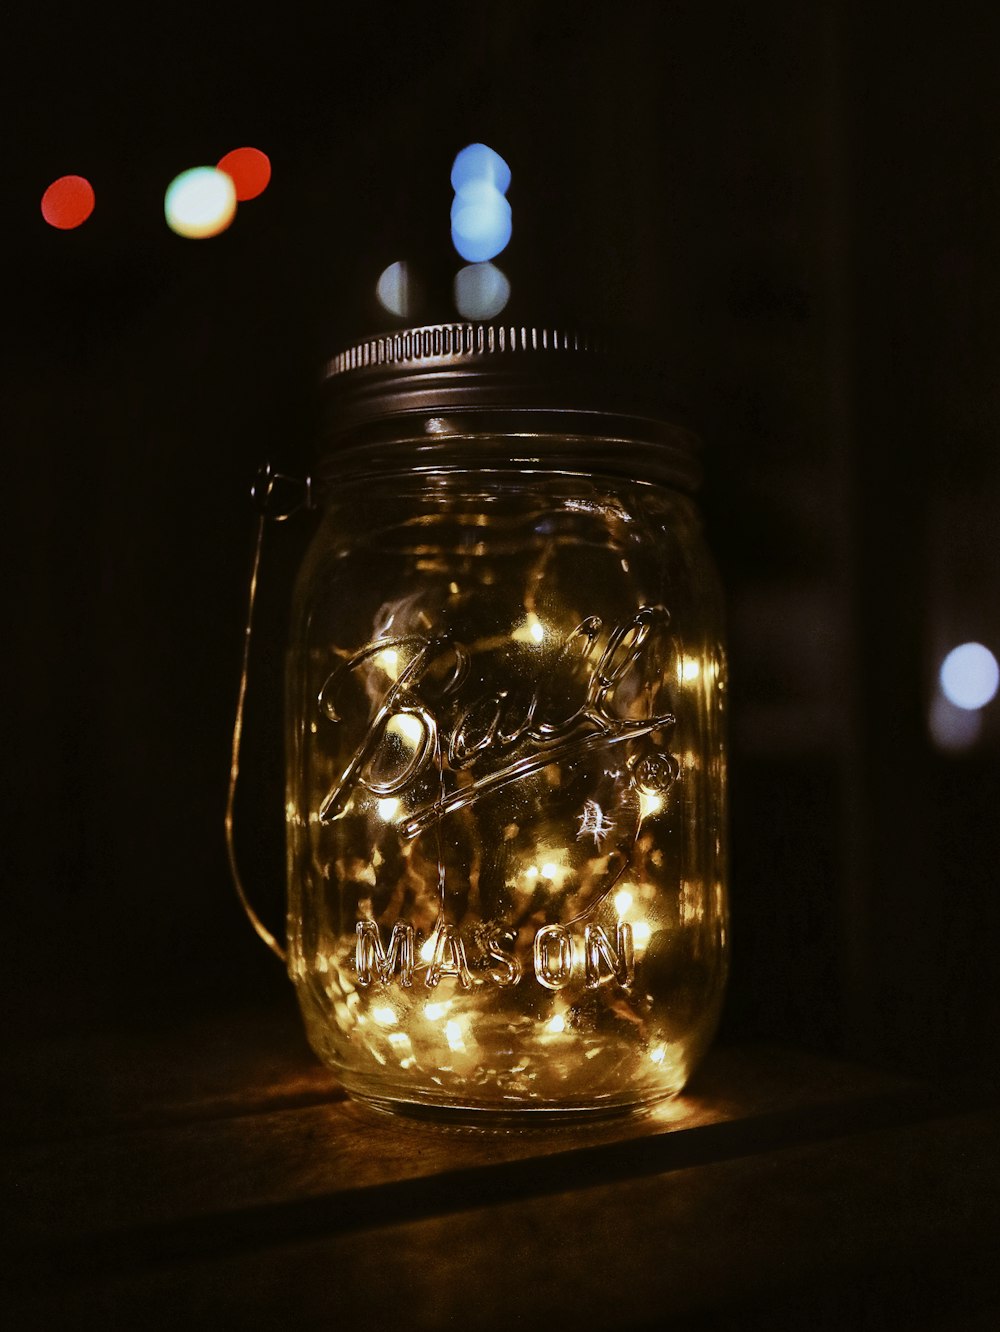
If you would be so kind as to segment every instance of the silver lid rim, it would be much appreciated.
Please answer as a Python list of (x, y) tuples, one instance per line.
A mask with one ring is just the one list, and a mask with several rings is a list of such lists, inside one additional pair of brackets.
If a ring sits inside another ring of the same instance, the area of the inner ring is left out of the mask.
[(400, 330), (370, 337), (337, 354), (326, 364), (324, 378), (330, 379), (356, 371), (395, 367), (401, 369), (419, 366), (451, 366), (493, 357), (524, 353), (591, 353), (605, 350), (604, 344), (593, 337), (579, 331), (520, 325), (468, 323), (430, 325)]

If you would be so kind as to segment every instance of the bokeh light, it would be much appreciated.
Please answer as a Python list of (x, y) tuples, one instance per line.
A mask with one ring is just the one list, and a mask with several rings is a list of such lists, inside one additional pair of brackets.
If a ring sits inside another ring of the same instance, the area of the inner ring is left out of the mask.
[(935, 692), (928, 719), (930, 735), (937, 747), (943, 750), (955, 752), (970, 749), (978, 740), (983, 727), (983, 716), (980, 709), (971, 710), (955, 706), (940, 692)]
[(505, 307), (510, 297), (511, 289), (509, 281), (503, 272), (490, 262), (468, 264), (456, 273), (453, 286), (454, 301), (458, 313), (468, 319), (489, 319), (500, 313)]
[(942, 663), (939, 677), (941, 690), (945, 698), (957, 708), (968, 710), (978, 710), (990, 702), (996, 696), (1000, 682), (1000, 666), (991, 650), (979, 642), (966, 642), (956, 647), (949, 652)]
[(215, 167), (194, 167), (181, 173), (170, 183), (165, 195), (164, 210), (168, 226), (180, 236), (195, 239), (208, 238), (219, 234), (229, 226), (235, 214), (237, 202), (236, 188), (231, 176)]
[(453, 244), (459, 255), (469, 263), (482, 263), (496, 257), (509, 243), (512, 232), (512, 209), (505, 196), (511, 182), (511, 171), (504, 159), (487, 145), (476, 143), (467, 146), (457, 154), (452, 167), (451, 181), (455, 194), (451, 209), (451, 228)]
[(471, 263), (487, 261), (497, 256), (509, 243), (512, 232), (512, 216), (510, 203), (495, 187), (486, 182), (473, 182), (456, 195), (451, 211), (452, 242), (462, 258)]
[(52, 182), (44, 192), (41, 201), (41, 211), (45, 222), (56, 229), (65, 230), (75, 229), (91, 216), (95, 203), (95, 193), (89, 181), (79, 175), (66, 175)]
[(414, 297), (408, 264), (404, 261), (396, 261), (385, 268), (378, 278), (376, 289), (376, 296), (381, 305), (390, 313), (397, 316), (410, 316), (414, 309)]
[(451, 184), (454, 191), (459, 194), (465, 187), (474, 182), (487, 182), (504, 195), (511, 184), (511, 172), (509, 166), (501, 156), (485, 144), (474, 143), (461, 150), (455, 158), (451, 173)]
[(234, 183), (238, 202), (246, 202), (259, 196), (267, 187), (271, 178), (271, 163), (267, 155), (260, 150), (252, 147), (244, 147), (232, 150), (223, 156), (217, 164), (216, 169), (229, 175)]

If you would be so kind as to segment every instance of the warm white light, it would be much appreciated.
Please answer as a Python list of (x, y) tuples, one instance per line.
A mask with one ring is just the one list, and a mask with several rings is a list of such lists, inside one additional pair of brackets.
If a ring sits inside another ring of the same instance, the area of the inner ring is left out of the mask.
[(395, 816), (399, 809), (400, 803), (400, 799), (393, 797), (378, 798), (377, 807), (379, 817), (386, 822), (390, 822)]
[(648, 922), (644, 920), (640, 920), (632, 923), (632, 929), (633, 943), (636, 948), (643, 947), (648, 943), (652, 933), (652, 928)]
[(698, 661), (687, 657), (683, 662), (682, 669), (682, 680), (687, 681), (697, 678), (700, 673), (700, 665)]
[(376, 663), (394, 680), (398, 677), (399, 665), (399, 654), (395, 649), (389, 648), (378, 653), (375, 658)]
[(389, 1034), (388, 1039), (391, 1044), (401, 1047), (410, 1045), (410, 1040), (408, 1035), (404, 1032), (393, 1032)]
[(389, 1026), (396, 1025), (397, 1021), (397, 1014), (393, 1008), (385, 1006), (372, 1009), (372, 1016), (377, 1023), (384, 1026)]
[(449, 1047), (454, 1051), (464, 1051), (465, 1049), (461, 1026), (456, 1020), (449, 1020), (445, 1025), (445, 1034)]
[(534, 612), (528, 612), (524, 620), (517, 625), (512, 632), (512, 637), (515, 641), (541, 644), (545, 637), (545, 627)]
[(650, 1057), (651, 1061), (657, 1064), (661, 1064), (664, 1060), (665, 1056), (665, 1048), (661, 1045), (653, 1049), (650, 1053)]
[(537, 866), (531, 865), (525, 872), (526, 877), (533, 879), (538, 877), (539, 871)]
[(397, 713), (390, 718), (386, 725), (386, 733), (395, 733), (404, 739), (407, 743), (415, 748), (422, 742), (424, 735), (424, 725), (418, 717), (411, 713)]
[(510, 282), (502, 271), (490, 262), (468, 264), (456, 273), (453, 284), (453, 296), (457, 312), (465, 319), (490, 319), (499, 314), (508, 303), (511, 292)]
[(419, 954), (422, 961), (429, 963), (433, 961), (435, 949), (435, 936), (431, 935), (420, 947)]
[(661, 795), (640, 790), (639, 793), (640, 815), (640, 819), (643, 820), (660, 811), (663, 806), (663, 799)]
[(559, 869), (554, 863), (547, 863), (542, 866), (541, 871), (542, 877), (550, 880), (555, 878)]
[(614, 905), (619, 916), (623, 916), (629, 909), (632, 906), (633, 900), (631, 893), (621, 889), (614, 897)]
[(431, 1002), (424, 1005), (423, 1011), (425, 1016), (431, 1021), (437, 1021), (446, 1014), (450, 1005), (450, 1001), (444, 1002)]
[(940, 685), (945, 698), (959, 708), (969, 710), (981, 709), (994, 699), (1000, 685), (1000, 666), (991, 650), (978, 642), (967, 642), (951, 650), (944, 659), (940, 669)]
[(228, 227), (235, 216), (237, 200), (235, 183), (228, 174), (213, 167), (196, 167), (183, 172), (172, 181), (165, 192), (164, 209), (167, 225), (177, 234), (187, 238), (207, 238), (217, 235)]
[(560, 1033), (565, 1030), (566, 1024), (564, 1017), (560, 1014), (555, 1014), (547, 1024), (547, 1030), (553, 1033)]

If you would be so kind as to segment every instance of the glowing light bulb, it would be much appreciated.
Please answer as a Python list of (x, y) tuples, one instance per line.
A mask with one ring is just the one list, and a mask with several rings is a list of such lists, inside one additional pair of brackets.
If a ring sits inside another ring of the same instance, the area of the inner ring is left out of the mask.
[(384, 797), (377, 800), (377, 808), (379, 817), (386, 822), (391, 821), (399, 810), (400, 800), (394, 797)]
[(528, 612), (524, 620), (517, 625), (512, 632), (512, 638), (517, 642), (540, 643), (544, 641), (546, 632), (545, 627), (534, 612)]
[(698, 677), (700, 673), (700, 665), (698, 661), (687, 657), (683, 662), (682, 671), (682, 680), (689, 681)]
[(503, 272), (490, 262), (470, 264), (459, 270), (454, 279), (453, 293), (456, 309), (461, 316), (468, 319), (489, 319), (500, 313), (505, 307), (510, 297), (511, 289), (509, 281)]
[(236, 189), (232, 178), (224, 172), (212, 167), (195, 167), (181, 173), (169, 184), (165, 195), (164, 210), (167, 224), (177, 235), (194, 239), (209, 238), (219, 234), (229, 226), (235, 216), (237, 200)]
[(977, 710), (987, 705), (996, 696), (1000, 682), (1000, 666), (991, 650), (978, 642), (967, 642), (956, 647), (949, 652), (942, 663), (939, 676), (941, 689), (946, 699), (957, 707), (966, 710)]
[(663, 806), (663, 799), (661, 795), (639, 790), (640, 819), (643, 820), (659, 812)]
[(41, 201), (41, 210), (44, 220), (55, 229), (64, 230), (75, 229), (90, 217), (94, 209), (95, 193), (89, 181), (79, 175), (68, 175), (59, 178), (51, 183), (44, 192)]
[(271, 178), (271, 164), (267, 155), (257, 148), (244, 147), (232, 150), (223, 156), (217, 164), (216, 169), (230, 176), (233, 181), (238, 202), (244, 202), (257, 198), (267, 187)]
[(547, 1024), (547, 1030), (553, 1033), (561, 1033), (565, 1030), (566, 1026), (565, 1018), (560, 1014), (555, 1014)]
[(614, 905), (619, 916), (623, 916), (629, 909), (632, 906), (633, 900), (631, 893), (621, 889), (614, 897)]

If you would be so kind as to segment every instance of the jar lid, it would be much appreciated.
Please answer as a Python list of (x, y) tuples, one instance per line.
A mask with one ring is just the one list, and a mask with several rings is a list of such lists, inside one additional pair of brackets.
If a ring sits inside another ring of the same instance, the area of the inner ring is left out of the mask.
[[(494, 323), (449, 323), (402, 329), (367, 338), (334, 356), (325, 367), (326, 404), (325, 443), (329, 449), (342, 449), (361, 427), (382, 422), (381, 434), (410, 417), (439, 420), (451, 414), (504, 415), (544, 416), (561, 433), (661, 446), (672, 454), (675, 482), (694, 490), (700, 478), (697, 437), (678, 422), (677, 404), (647, 338), (633, 337), (615, 342), (596, 335), (556, 328)], [(524, 430), (539, 430), (538, 420), (524, 423)]]

